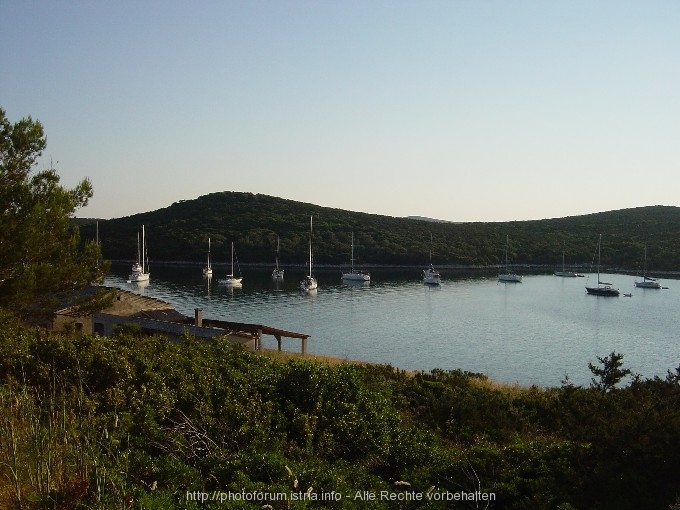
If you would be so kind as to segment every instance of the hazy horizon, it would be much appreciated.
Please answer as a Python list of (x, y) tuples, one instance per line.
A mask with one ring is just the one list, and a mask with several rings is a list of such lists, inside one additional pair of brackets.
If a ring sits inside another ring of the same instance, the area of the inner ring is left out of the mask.
[[(445, 223), (499, 223), (519, 221), (535, 221), (555, 219), (589, 215), (631, 209), (636, 209), (652, 207), (679, 207), (677, 206), (669, 206), (662, 204), (653, 204), (617, 209), (588, 212), (565, 216), (538, 218), (530, 218), (523, 220), (475, 220), (469, 221), (455, 220), (428, 217), (414, 214), (402, 216), (396, 216), (360, 210), (347, 209), (329, 206), (318, 203), (293, 200), (297, 202), (307, 204), (318, 207), (344, 210), (348, 212), (402, 218)], [(84, 220), (101, 220), (118, 219), (152, 212), (172, 206), (175, 203), (188, 201), (199, 200), (208, 194), (197, 197), (181, 199), (167, 205), (161, 206), (156, 209), (140, 211), (115, 217), (103, 218), (105, 217), (85, 216), (77, 214), (74, 218)], [(211, 192), (210, 194), (221, 193), (240, 193), (258, 195), (264, 195), (283, 200), (292, 200), (287, 198), (264, 193), (250, 192), (237, 192), (229, 190)]]

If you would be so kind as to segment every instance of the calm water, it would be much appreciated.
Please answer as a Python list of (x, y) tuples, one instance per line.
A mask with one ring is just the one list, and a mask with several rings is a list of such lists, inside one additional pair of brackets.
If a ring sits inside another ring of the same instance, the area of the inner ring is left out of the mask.
[[(339, 270), (316, 273), (320, 289), (314, 294), (303, 294), (297, 288), (303, 273), (287, 270), (285, 281), (277, 287), (270, 277), (270, 270), (245, 270), (242, 288), (229, 289), (216, 283), (227, 271), (217, 267), (210, 286), (202, 276), (200, 267), (151, 267), (151, 283), (142, 288), (126, 283), (129, 266), (113, 266), (105, 284), (130, 290), (170, 302), (178, 311), (192, 316), (196, 307), (201, 307), (205, 318), (256, 323), (309, 334), (308, 351), (313, 353), (386, 364), (410, 370), (459, 369), (487, 374), (493, 380), (524, 385), (559, 386), (566, 375), (576, 384), (589, 384), (591, 376), (587, 364), (613, 351), (624, 354), (624, 365), (645, 377), (662, 376), (680, 364), (680, 280), (661, 280), (665, 290), (634, 289), (634, 276), (613, 274), (602, 277), (633, 297), (606, 298), (586, 295), (584, 289), (587, 278), (560, 278), (549, 275), (526, 275), (522, 284), (498, 284), (495, 274), (467, 275), (453, 271), (442, 273), (442, 287), (425, 287), (419, 280), (419, 270), (398, 273), (373, 272), (371, 285), (342, 285)], [(299, 351), (299, 340), (284, 339), (284, 349)], [(264, 337), (265, 346), (275, 347), (277, 341)], [(588, 278), (591, 285), (596, 276)]]

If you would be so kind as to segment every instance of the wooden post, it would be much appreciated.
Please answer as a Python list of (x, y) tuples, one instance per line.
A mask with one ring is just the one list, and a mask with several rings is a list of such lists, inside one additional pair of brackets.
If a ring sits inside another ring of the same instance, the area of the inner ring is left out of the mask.
[(302, 355), (305, 355), (307, 352), (307, 339), (308, 338), (305, 337), (301, 338), (301, 351)]
[(274, 335), (277, 340), (278, 346), (278, 351), (281, 352), (282, 350), (282, 341), (281, 336), (280, 334), (276, 334)]

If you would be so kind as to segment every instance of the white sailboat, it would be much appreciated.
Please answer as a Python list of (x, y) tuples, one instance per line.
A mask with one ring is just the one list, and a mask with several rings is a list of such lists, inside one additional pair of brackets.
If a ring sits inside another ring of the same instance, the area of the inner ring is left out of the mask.
[(208, 238), (208, 246), (207, 263), (206, 267), (203, 268), (203, 275), (207, 277), (212, 277), (213, 272), (211, 264), (211, 257), (210, 242), (210, 238)]
[(275, 280), (282, 280), (284, 276), (284, 269), (280, 269), (279, 266), (279, 251), (280, 245), (279, 238), (277, 235), (277, 245), (276, 258), (275, 267), (273, 271), (272, 272), (272, 278)]
[(149, 281), (150, 277), (150, 273), (148, 271), (148, 256), (146, 252), (145, 235), (145, 229), (143, 224), (142, 227), (142, 237), (141, 248), (140, 245), (139, 232), (137, 238), (138, 250), (137, 257), (137, 261), (133, 264), (131, 272), (129, 276), (129, 281), (133, 283)]
[(498, 274), (498, 280), (504, 282), (516, 282), (518, 283), (522, 282), (522, 276), (515, 273), (510, 273), (508, 265), (508, 250), (509, 236), (506, 235), (505, 260), (505, 273)]
[(565, 265), (565, 256), (564, 249), (563, 247), (562, 260), (562, 270), (560, 271), (556, 271), (555, 270), (554, 275), (560, 277), (568, 277), (568, 278), (581, 276), (574, 271), (570, 271), (566, 270)]
[(654, 289), (661, 289), (662, 287), (660, 283), (654, 278), (647, 277), (646, 273), (647, 269), (647, 251), (645, 245), (644, 254), (643, 281), (635, 281), (634, 285), (636, 287)]
[(242, 277), (239, 270), (239, 276), (234, 275), (234, 244), (232, 240), (231, 247), (231, 273), (227, 275), (224, 279), (219, 280), (218, 283), (223, 284), (230, 286), (240, 286), (242, 283)]
[(316, 280), (313, 276), (312, 269), (312, 221), (313, 217), (310, 216), (310, 226), (309, 249), (309, 274), (300, 282), (300, 286), (301, 290), (306, 291), (312, 291), (316, 289), (318, 285)]
[(618, 289), (613, 287), (611, 283), (603, 282), (600, 281), (600, 263), (601, 245), (602, 233), (599, 236), (597, 251), (598, 249), (597, 277), (597, 286), (593, 287), (586, 286), (586, 291), (588, 294), (601, 296), (614, 297), (618, 297), (620, 293)]
[(430, 264), (429, 268), (423, 270), (423, 283), (429, 285), (441, 285), (441, 278), (439, 272), (434, 269), (432, 262), (432, 233), (431, 235), (430, 250), (429, 254)]
[(342, 281), (359, 282), (370, 282), (370, 274), (366, 272), (354, 270), (354, 234), (352, 231), (351, 252), (351, 268), (350, 272), (342, 274)]

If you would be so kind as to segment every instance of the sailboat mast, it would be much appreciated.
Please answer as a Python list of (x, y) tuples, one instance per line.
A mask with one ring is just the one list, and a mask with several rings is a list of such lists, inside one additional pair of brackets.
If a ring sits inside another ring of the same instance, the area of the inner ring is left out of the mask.
[(142, 229), (142, 273), (146, 273), (148, 268), (148, 254), (146, 250), (145, 237), (145, 227), (143, 224)]
[(352, 231), (352, 235), (351, 254), (351, 271), (353, 274), (354, 270), (353, 266), (354, 264), (354, 235)]
[(598, 265), (597, 263), (598, 287), (600, 284), (600, 267), (601, 247), (601, 242), (602, 234), (599, 235), (598, 246)]
[(99, 267), (100, 263), (100, 253), (101, 247), (100, 249), (99, 235), (99, 231), (98, 220), (96, 223), (96, 245), (98, 250), (97, 256), (96, 267)]
[(509, 241), (509, 237), (510, 236), (506, 235), (506, 248), (505, 252), (506, 264), (506, 273), (508, 273), (508, 255)]
[(313, 220), (313, 216), (310, 216), (310, 228), (309, 249), (309, 275), (311, 278), (312, 274), (312, 244)]

